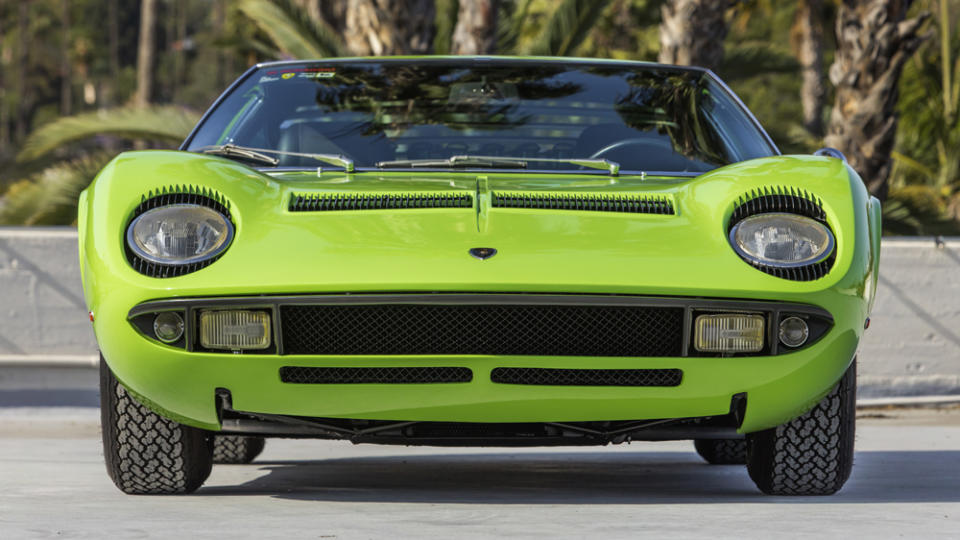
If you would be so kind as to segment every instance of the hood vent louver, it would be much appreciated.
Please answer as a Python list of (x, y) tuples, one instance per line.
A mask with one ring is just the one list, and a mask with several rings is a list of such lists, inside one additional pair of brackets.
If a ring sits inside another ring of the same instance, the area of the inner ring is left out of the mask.
[(728, 229), (747, 217), (763, 213), (789, 213), (805, 216), (826, 223), (826, 215), (822, 207), (822, 201), (806, 191), (793, 188), (775, 187), (752, 191), (743, 196), (736, 204)]
[(300, 212), (339, 211), (364, 210), (405, 209), (460, 208), (473, 208), (473, 197), (470, 193), (456, 192), (439, 192), (435, 193), (358, 194), (332, 193), (294, 193), (290, 199), (289, 212)]
[(516, 208), (562, 210), (631, 213), (671, 215), (675, 214), (674, 203), (669, 197), (655, 195), (563, 193), (497, 192), (493, 192), (492, 206), (500, 208)]

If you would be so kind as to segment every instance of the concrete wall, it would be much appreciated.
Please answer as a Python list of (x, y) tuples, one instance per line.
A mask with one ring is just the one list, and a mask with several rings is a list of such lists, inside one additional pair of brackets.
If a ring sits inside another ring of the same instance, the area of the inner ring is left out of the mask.
[[(931, 238), (893, 238), (884, 240), (877, 299), (871, 325), (860, 348), (860, 396), (865, 398), (928, 395), (960, 395), (960, 238), (949, 239), (939, 248)], [(26, 389), (40, 391), (53, 384), (83, 389), (96, 382), (88, 368), (96, 366), (96, 344), (90, 328), (79, 279), (75, 230), (68, 228), (0, 228), (0, 392)], [(44, 374), (35, 373), (37, 365), (49, 370)]]

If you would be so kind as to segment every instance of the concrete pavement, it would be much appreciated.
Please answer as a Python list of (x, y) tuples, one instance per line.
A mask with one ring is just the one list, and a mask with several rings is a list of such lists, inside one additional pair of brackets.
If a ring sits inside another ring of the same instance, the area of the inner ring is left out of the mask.
[(741, 466), (706, 466), (686, 442), (650, 443), (583, 449), (453, 449), (358, 446), (338, 442), (271, 440), (258, 462), (244, 466), (216, 466), (205, 487), (190, 497), (124, 496), (111, 485), (102, 462), (95, 409), (0, 409), (0, 538), (446, 538), (729, 538), (877, 538), (960, 537), (960, 410), (910, 411), (879, 409), (861, 412), (853, 477), (842, 492), (830, 498), (770, 498), (757, 492)]

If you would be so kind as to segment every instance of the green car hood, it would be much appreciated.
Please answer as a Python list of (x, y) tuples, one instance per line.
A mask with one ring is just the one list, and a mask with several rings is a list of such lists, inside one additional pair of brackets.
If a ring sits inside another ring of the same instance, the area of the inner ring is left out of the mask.
[[(856, 212), (854, 206), (871, 204), (859, 178), (841, 160), (809, 156), (780, 156), (738, 163), (692, 178), (679, 178), (574, 174), (467, 172), (381, 172), (283, 171), (267, 174), (223, 158), (171, 151), (123, 153), (107, 166), (84, 195), (81, 210), (81, 237), (94, 237), (95, 250), (87, 252), (86, 265), (100, 265), (96, 275), (127, 281), (149, 291), (145, 296), (255, 294), (398, 291), (455, 291), (601, 293), (771, 298), (801, 301), (831, 287), (855, 296), (870, 296), (871, 250), (854, 250), (857, 242), (872, 242), (868, 212)], [(164, 280), (137, 274), (124, 259), (124, 235), (131, 213), (145, 196), (172, 189), (209, 189), (225, 197), (237, 228), (235, 239), (223, 257), (208, 267), (184, 276)], [(757, 271), (734, 253), (727, 238), (727, 222), (737, 201), (754, 193), (779, 189), (806, 192), (821, 202), (837, 240), (837, 260), (828, 276), (809, 282), (789, 281)], [(471, 196), (475, 201), (469, 207), (291, 211), (291, 201), (299, 197), (368, 195)], [(673, 214), (559, 209), (493, 207), (493, 196), (636, 198), (672, 206)], [(497, 249), (496, 255), (484, 261), (467, 253), (477, 247)]]

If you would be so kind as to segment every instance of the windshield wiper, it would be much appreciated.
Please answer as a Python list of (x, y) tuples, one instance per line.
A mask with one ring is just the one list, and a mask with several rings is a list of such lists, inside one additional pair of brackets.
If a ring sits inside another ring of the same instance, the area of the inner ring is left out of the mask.
[(264, 154), (252, 149), (237, 146), (230, 144), (209, 146), (198, 149), (205, 154), (219, 155), (225, 157), (239, 157), (275, 166), (279, 163), (278, 159)]
[(355, 168), (353, 160), (341, 154), (306, 153), (247, 147), (229, 144), (208, 146), (197, 149), (202, 153), (218, 155), (227, 157), (234, 156), (242, 157), (276, 166), (280, 160), (265, 154), (287, 155), (314, 159), (326, 163), (343, 167), (346, 172), (354, 172)]
[(423, 159), (388, 161), (383, 161), (376, 164), (378, 168), (421, 167), (428, 168), (459, 167), (457, 166), (470, 167), (521, 168), (527, 168), (527, 162), (567, 163), (579, 166), (607, 171), (611, 175), (619, 175), (620, 164), (603, 159), (583, 158), (584, 159), (568, 158), (506, 157), (457, 155), (446, 159)]
[(457, 155), (444, 159), (421, 159), (386, 161), (376, 163), (377, 168), (397, 168), (406, 167), (415, 168), (422, 167), (426, 168), (467, 167), (512, 168), (527, 168), (526, 158), (504, 158), (489, 156), (477, 156)]

